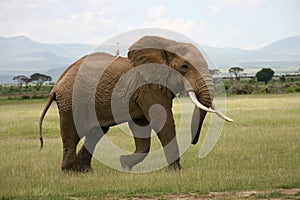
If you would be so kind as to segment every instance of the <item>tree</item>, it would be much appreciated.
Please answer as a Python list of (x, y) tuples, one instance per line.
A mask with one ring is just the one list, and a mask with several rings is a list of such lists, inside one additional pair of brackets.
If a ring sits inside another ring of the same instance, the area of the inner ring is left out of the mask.
[(52, 78), (50, 76), (43, 74), (37, 73), (35, 73), (30, 76), (31, 81), (36, 83), (36, 86), (35, 86), (38, 91), (39, 91), (43, 83), (47, 81), (52, 81)]
[(240, 72), (244, 71), (245, 70), (239, 67), (233, 67), (229, 69), (229, 73), (233, 73), (234, 74), (237, 81), (241, 80), (240, 79)]
[(31, 81), (30, 78), (29, 78), (24, 75), (17, 75), (19, 76), (14, 76), (13, 79), (14, 80), (18, 82), (19, 88), (22, 88), (22, 86), (25, 82), (26, 88), (27, 88), (29, 82)]
[(286, 76), (285, 75), (281, 75), (279, 78), (281, 82), (286, 82)]
[(220, 74), (222, 72), (218, 69), (209, 69), (209, 72), (211, 75), (212, 76)]
[(272, 69), (268, 68), (264, 68), (262, 69), (256, 73), (256, 75), (257, 81), (261, 81), (265, 82), (265, 84), (269, 83), (267, 82), (271, 80), (274, 74), (274, 71)]
[(28, 84), (33, 80), (31, 78), (27, 78), (24, 80), (25, 86), (25, 88), (28, 88)]

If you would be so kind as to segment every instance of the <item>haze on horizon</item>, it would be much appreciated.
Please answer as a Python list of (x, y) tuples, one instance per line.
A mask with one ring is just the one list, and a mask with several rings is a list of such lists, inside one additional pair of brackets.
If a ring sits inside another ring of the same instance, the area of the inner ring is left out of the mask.
[(239, 0), (214, 0), (208, 1), (200, 0), (174, 1), (168, 0), (164, 1), (154, 0), (145, 1), (131, 0), (116, 1), (98, 0), (89, 0), (72, 2), (63, 0), (45, 0), (41, 1), (35, 0), (25, 0), (23, 1), (11, 0), (9, 1), (0, 1), (0, 36), (5, 37), (11, 37), (19, 35), (24, 35), (40, 42), (49, 43), (84, 43), (99, 44), (113, 35), (126, 31), (142, 28), (161, 28), (176, 31), (189, 37), (198, 43), (214, 47), (234, 47), (246, 49), (258, 49), (272, 42), (295, 35), (300, 35), (300, 1), (296, 0), (251, 0), (247, 1)]

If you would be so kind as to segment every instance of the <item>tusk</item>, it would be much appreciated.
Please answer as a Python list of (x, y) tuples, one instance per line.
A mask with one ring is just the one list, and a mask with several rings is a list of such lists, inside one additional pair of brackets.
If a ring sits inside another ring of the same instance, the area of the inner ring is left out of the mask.
[(233, 119), (232, 119), (228, 117), (222, 113), (220, 111), (216, 110), (214, 103), (212, 103), (212, 107), (217, 115), (221, 118), (229, 122), (233, 122)]
[(208, 112), (215, 113), (222, 119), (223, 119), (229, 122), (233, 122), (233, 119), (230, 118), (225, 115), (221, 112), (217, 110), (216, 109), (214, 103), (212, 103), (212, 109), (210, 108), (208, 108), (199, 102), (194, 91), (188, 91), (189, 96), (192, 101), (198, 108)]
[(216, 111), (211, 109), (212, 108), (208, 108), (202, 104), (198, 101), (194, 91), (188, 91), (189, 96), (193, 103), (199, 108), (205, 111), (213, 113), (216, 113)]

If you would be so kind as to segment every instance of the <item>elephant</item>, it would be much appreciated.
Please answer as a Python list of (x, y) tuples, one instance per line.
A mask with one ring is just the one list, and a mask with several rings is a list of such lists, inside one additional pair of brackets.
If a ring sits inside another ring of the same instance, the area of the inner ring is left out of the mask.
[[(156, 133), (162, 145), (169, 169), (181, 169), (180, 158), (176, 137), (175, 122), (172, 110), (172, 101), (177, 93), (186, 92), (195, 106), (192, 116), (191, 125), (191, 143), (196, 144), (199, 139), (201, 128), (207, 112), (213, 112), (223, 119), (230, 122), (234, 121), (216, 109), (213, 102), (214, 94), (214, 85), (213, 80), (209, 72), (208, 65), (201, 53), (193, 44), (180, 42), (157, 36), (144, 36), (129, 47), (127, 57), (115, 56), (101, 52), (92, 53), (81, 58), (66, 69), (58, 80), (50, 93), (49, 97), (40, 117), (40, 134), (41, 148), (43, 147), (42, 126), (43, 120), (52, 102), (56, 101), (59, 112), (60, 130), (63, 146), (63, 155), (61, 167), (62, 171), (82, 171), (91, 170), (91, 159), (96, 145), (103, 135), (107, 133), (112, 126), (127, 122), (134, 138), (135, 146), (135, 153), (128, 155), (123, 155), (119, 158), (122, 168), (131, 170), (137, 164), (143, 161), (150, 151), (151, 129)], [(96, 116), (97, 122), (91, 122), (87, 107), (92, 103)], [(84, 144), (76, 155), (76, 148), (79, 142), (85, 136)], [(113, 110), (117, 110), (119, 118), (115, 119)], [(101, 70), (101, 78), (93, 75)], [(112, 105), (112, 99), (117, 99), (119, 103)], [(78, 127), (76, 123), (81, 120), (85, 121)], [(124, 106), (128, 108), (126, 112), (121, 111)], [(74, 116), (74, 113), (80, 116), (77, 120)], [(160, 116), (163, 109), (164, 119)], [(125, 75), (134, 70), (130, 76)]]

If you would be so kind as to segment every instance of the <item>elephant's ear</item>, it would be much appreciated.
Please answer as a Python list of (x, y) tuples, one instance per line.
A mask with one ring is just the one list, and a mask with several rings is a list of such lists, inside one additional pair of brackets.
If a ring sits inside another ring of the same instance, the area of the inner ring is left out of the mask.
[(174, 72), (169, 67), (165, 67), (159, 64), (153, 63), (150, 64), (147, 64), (139, 66), (136, 67), (130, 70), (120, 78), (114, 90), (115, 95), (117, 95), (117, 98), (122, 99), (121, 101), (124, 103), (127, 102), (134, 93), (136, 90), (142, 86), (148, 85), (149, 86), (155, 84), (168, 87), (170, 80), (168, 79), (172, 78), (175, 79), (175, 78), (180, 79), (176, 77), (174, 78)]
[(170, 46), (176, 46), (178, 43), (175, 41), (156, 36), (144, 36), (132, 45), (129, 49), (128, 55), (128, 59), (132, 62), (133, 66), (138, 66), (144, 64), (151, 63), (164, 64), (168, 65), (168, 55), (167, 48), (168, 50)]

